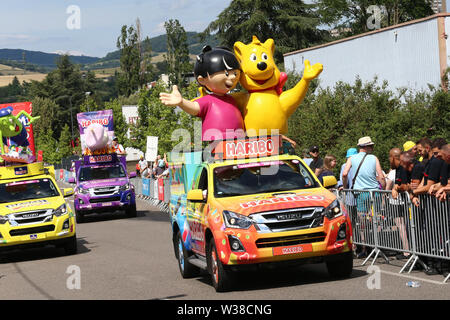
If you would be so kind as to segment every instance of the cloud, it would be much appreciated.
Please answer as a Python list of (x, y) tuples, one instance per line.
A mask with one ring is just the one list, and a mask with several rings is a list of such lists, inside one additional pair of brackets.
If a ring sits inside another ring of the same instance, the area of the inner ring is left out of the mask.
[(1, 34), (0, 32), (0, 41), (12, 41), (16, 40), (21, 41), (28, 40), (32, 40), (35, 38), (31, 36), (24, 34)]

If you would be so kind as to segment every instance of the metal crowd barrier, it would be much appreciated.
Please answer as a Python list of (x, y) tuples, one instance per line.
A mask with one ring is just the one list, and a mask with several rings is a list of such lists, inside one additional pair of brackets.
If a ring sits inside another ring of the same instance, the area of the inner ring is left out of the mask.
[(138, 198), (149, 201), (156, 206), (162, 211), (168, 212), (168, 205), (170, 198), (170, 186), (169, 179), (157, 179), (141, 178), (137, 177), (132, 179), (132, 183), (134, 184), (135, 188), (135, 192)]
[[(402, 253), (409, 253), (410, 257), (400, 271), (401, 274), (409, 265), (409, 274), (417, 262), (425, 268), (428, 266), (421, 260), (425, 257), (440, 260), (450, 260), (449, 236), (450, 232), (450, 201), (440, 201), (433, 196), (426, 194), (419, 196), (419, 208), (412, 204), (407, 193), (400, 193), (397, 199), (392, 198), (391, 191), (342, 190), (336, 193), (341, 201), (342, 209), (351, 219), (353, 231), (353, 244), (373, 249), (361, 265), (366, 264), (369, 259), (373, 257), (372, 266), (380, 254), (388, 262), (390, 261), (382, 251), (387, 250)], [(444, 279), (444, 283), (450, 278), (450, 274)]]

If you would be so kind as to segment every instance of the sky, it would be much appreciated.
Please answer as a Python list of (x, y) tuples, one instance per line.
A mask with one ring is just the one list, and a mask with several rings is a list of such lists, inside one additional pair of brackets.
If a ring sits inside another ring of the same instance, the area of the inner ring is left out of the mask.
[[(1, 17), (0, 22), (0, 48), (22, 49), (46, 52), (67, 52), (98, 57), (103, 57), (109, 52), (117, 50), (116, 44), (122, 25), (135, 25), (136, 17), (140, 19), (142, 30), (142, 38), (165, 34), (164, 23), (170, 19), (178, 19), (186, 31), (203, 31), (210, 22), (215, 20), (220, 13), (230, 4), (232, 0), (83, 0), (0, 0)], [(448, 9), (450, 9), (450, 0), (446, 0)], [(304, 0), (309, 4), (313, 0)]]
[(0, 0), (1, 15), (0, 24), (0, 48), (22, 49), (46, 52), (70, 52), (103, 58), (109, 52), (117, 50), (116, 44), (122, 25), (135, 25), (136, 18), (140, 19), (142, 31), (142, 38), (165, 34), (164, 22), (173, 19), (178, 19), (186, 31), (194, 31), (201, 32), (230, 4), (231, 0), (86, 0)]

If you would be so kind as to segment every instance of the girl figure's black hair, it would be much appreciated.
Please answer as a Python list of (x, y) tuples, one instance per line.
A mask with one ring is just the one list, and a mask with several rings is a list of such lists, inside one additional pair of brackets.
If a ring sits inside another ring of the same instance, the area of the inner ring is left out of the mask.
[(199, 76), (206, 77), (220, 71), (237, 69), (241, 69), (238, 61), (233, 52), (231, 52), (228, 48), (222, 47), (218, 47), (212, 48), (208, 45), (202, 48), (202, 52), (197, 57), (196, 62), (194, 68), (194, 74), (196, 78)]

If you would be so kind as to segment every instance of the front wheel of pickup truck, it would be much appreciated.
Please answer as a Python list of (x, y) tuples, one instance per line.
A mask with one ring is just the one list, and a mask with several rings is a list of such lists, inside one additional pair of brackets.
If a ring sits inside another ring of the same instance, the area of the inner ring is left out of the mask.
[(71, 255), (76, 254), (78, 250), (77, 247), (77, 239), (75, 234), (74, 236), (70, 237), (64, 245), (63, 247), (65, 251), (66, 255)]
[(339, 258), (338, 259), (334, 259), (326, 262), (327, 269), (330, 276), (337, 278), (347, 278), (351, 275), (353, 267), (353, 255), (351, 251), (346, 253), (341, 254)]
[(199, 269), (188, 261), (188, 253), (184, 245), (181, 235), (181, 234), (178, 230), (178, 233), (176, 239), (176, 248), (177, 252), (176, 253), (180, 272), (183, 278), (191, 278), (197, 276), (199, 273)]
[(132, 204), (134, 205), (130, 205), (126, 210), (126, 215), (130, 218), (137, 217), (137, 211), (136, 204)]
[(84, 221), (84, 214), (80, 211), (75, 210), (75, 213), (76, 223), (83, 223)]
[(226, 270), (220, 260), (215, 244), (214, 239), (211, 239), (208, 246), (208, 255), (207, 259), (208, 263), (208, 269), (211, 276), (213, 286), (217, 292), (224, 292), (230, 290), (232, 278), (231, 273), (233, 271)]

